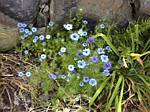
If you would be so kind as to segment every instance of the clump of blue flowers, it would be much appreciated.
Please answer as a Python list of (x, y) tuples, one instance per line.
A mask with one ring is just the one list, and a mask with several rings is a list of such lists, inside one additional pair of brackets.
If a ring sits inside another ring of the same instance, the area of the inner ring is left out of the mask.
[[(81, 20), (79, 24), (78, 22), (74, 23), (71, 21), (66, 24), (61, 25), (62, 30), (55, 29), (55, 25), (56, 26), (54, 22), (50, 21), (47, 26), (48, 30), (47, 34), (39, 34), (37, 28), (23, 23), (18, 23), (19, 32), (21, 33), (21, 37), (22, 41), (24, 55), (29, 58), (34, 57), (36, 62), (42, 66), (45, 71), (44, 73), (41, 73), (40, 78), (43, 75), (47, 78), (45, 83), (49, 82), (49, 81), (53, 82), (58, 81), (56, 82), (62, 81), (62, 80), (66, 82), (66, 85), (72, 85), (77, 84), (78, 87), (82, 89), (90, 87), (90, 88), (94, 88), (101, 85), (101, 81), (105, 78), (110, 76), (112, 72), (112, 68), (111, 55), (112, 51), (110, 47), (105, 42), (101, 41), (101, 39), (95, 37), (89, 30), (87, 26), (88, 26), (88, 21), (86, 20)], [(22, 77), (25, 76), (29, 77), (32, 75), (29, 73), (20, 72), (19, 71), (18, 76)], [(100, 29), (104, 30), (106, 26), (104, 25), (106, 24), (101, 24), (99, 28)]]

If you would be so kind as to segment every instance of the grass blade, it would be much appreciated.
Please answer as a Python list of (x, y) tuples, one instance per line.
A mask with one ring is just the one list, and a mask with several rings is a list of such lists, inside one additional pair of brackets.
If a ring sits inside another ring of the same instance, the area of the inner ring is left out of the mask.
[(101, 85), (92, 98), (92, 100), (90, 102), (89, 106), (93, 105), (94, 102), (99, 95), (105, 87), (108, 81), (109, 81), (111, 77), (108, 77)]
[(122, 85), (120, 95), (119, 101), (118, 105), (117, 112), (122, 112), (122, 101), (124, 88), (124, 76), (122, 80)]
[(107, 109), (109, 109), (111, 106), (113, 101), (116, 96), (120, 85), (123, 79), (123, 77), (124, 76), (120, 75), (115, 88), (109, 101), (107, 105)]
[(116, 54), (118, 56), (120, 56), (118, 51), (113, 45), (109, 39), (106, 35), (102, 33), (97, 33), (99, 34), (95, 35), (95, 39), (96, 38), (101, 36), (112, 49)]

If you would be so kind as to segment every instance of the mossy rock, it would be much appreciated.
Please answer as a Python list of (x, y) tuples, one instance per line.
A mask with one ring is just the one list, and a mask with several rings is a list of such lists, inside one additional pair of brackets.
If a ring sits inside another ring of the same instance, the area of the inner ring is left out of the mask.
[(18, 37), (18, 33), (17, 28), (7, 27), (3, 25), (0, 24), (0, 52), (5, 51), (11, 50), (12, 48), (16, 46), (19, 39)]

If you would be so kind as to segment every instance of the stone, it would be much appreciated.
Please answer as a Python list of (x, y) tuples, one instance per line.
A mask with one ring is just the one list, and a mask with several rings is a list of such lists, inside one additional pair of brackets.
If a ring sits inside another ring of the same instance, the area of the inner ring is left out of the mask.
[(144, 16), (150, 17), (150, 0), (140, 0), (139, 16), (141, 17)]
[(84, 16), (95, 20), (98, 20), (102, 18), (107, 18), (114, 21), (114, 22), (119, 23), (126, 21), (131, 21), (132, 19), (132, 9), (128, 1), (129, 0), (60, 0), (54, 0), (54, 8), (53, 13), (55, 14), (53, 18), (53, 20), (57, 21), (61, 21), (64, 17), (65, 18), (70, 15), (70, 14), (75, 12), (79, 10), (77, 9), (82, 9)]
[(0, 52), (9, 50), (16, 46), (19, 39), (17, 38), (18, 36), (17, 32), (18, 32), (17, 28), (11, 27), (7, 27), (1, 24), (0, 25)]
[(29, 23), (33, 23), (34, 22), (36, 17), (38, 13), (38, 8), (40, 7), (38, 7), (40, 0), (0, 0), (0, 12), (5, 13), (3, 14), (10, 16), (8, 17), (12, 18), (17, 21)]

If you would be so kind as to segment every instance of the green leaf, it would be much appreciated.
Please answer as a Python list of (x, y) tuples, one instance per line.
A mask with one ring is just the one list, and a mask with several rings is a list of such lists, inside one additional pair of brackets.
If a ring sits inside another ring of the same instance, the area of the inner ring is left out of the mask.
[(105, 88), (107, 83), (110, 79), (112, 77), (110, 77), (106, 78), (106, 79), (101, 85), (92, 98), (90, 102), (89, 106), (93, 105), (93, 104), (96, 99), (100, 94), (104, 88)]
[(113, 101), (116, 96), (120, 85), (123, 79), (123, 75), (120, 75), (115, 88), (109, 101), (106, 107), (108, 110), (111, 106)]
[(112, 49), (116, 54), (117, 56), (121, 56), (120, 55), (118, 51), (114, 46), (109, 39), (110, 38), (105, 35), (106, 34), (101, 33), (98, 33), (98, 34), (94, 36), (96, 38), (101, 36)]
[(124, 88), (124, 76), (122, 80), (122, 85), (120, 95), (119, 101), (118, 105), (117, 112), (122, 112), (122, 101)]

